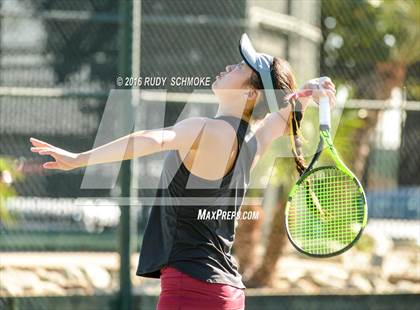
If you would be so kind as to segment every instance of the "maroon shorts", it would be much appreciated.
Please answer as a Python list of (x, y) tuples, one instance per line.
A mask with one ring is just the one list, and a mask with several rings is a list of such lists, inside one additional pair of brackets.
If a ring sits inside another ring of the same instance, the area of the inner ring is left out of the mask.
[(172, 267), (166, 267), (161, 270), (161, 292), (156, 310), (195, 310), (199, 309), (208, 310), (241, 310), (245, 309), (245, 297), (244, 290), (228, 285), (223, 284), (211, 283), (195, 279), (183, 273)]

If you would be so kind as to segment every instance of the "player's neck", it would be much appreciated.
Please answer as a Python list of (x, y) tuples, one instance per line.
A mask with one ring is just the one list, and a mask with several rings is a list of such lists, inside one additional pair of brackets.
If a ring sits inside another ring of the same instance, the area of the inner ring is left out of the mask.
[(238, 109), (238, 106), (236, 105), (229, 105), (225, 104), (227, 105), (219, 105), (218, 109), (216, 113), (215, 117), (226, 116), (232, 116), (238, 118), (243, 119), (248, 122), (249, 122), (249, 117), (245, 114), (243, 109)]

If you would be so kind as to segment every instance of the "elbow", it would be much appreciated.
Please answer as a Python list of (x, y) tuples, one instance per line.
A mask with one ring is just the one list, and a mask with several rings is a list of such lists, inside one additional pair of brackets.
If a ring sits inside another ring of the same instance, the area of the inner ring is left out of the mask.
[(135, 143), (136, 138), (133, 134), (129, 134), (131, 135), (128, 135), (128, 139), (127, 142), (126, 147), (123, 158), (124, 160), (128, 160), (137, 157), (135, 156), (136, 146), (136, 141)]
[(161, 139), (157, 139), (153, 137), (145, 136), (146, 135), (138, 136), (135, 135), (130, 138), (127, 149), (127, 154), (132, 158), (142, 157), (163, 151), (167, 149), (168, 145)]

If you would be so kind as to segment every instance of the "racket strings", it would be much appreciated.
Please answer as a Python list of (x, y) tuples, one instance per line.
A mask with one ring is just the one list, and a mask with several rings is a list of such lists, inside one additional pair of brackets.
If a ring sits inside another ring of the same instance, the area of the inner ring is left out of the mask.
[(355, 240), (361, 230), (364, 217), (364, 197), (357, 184), (354, 179), (336, 168), (331, 167), (317, 170), (310, 174), (299, 186), (292, 198), (290, 202), (288, 217), (288, 227), (289, 233), (298, 247), (311, 254), (323, 255), (336, 252), (344, 248)]

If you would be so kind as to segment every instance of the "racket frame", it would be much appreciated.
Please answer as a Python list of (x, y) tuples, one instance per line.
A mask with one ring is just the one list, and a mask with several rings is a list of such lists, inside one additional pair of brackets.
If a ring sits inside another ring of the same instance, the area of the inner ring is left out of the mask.
[[(307, 168), (293, 187), (289, 194), (289, 195), (285, 209), (285, 223), (287, 236), (292, 245), (301, 253), (311, 257), (321, 258), (332, 257), (341, 254), (350, 248), (359, 240), (362, 233), (367, 224), (367, 215), (368, 209), (366, 195), (360, 182), (357, 178), (344, 163), (339, 156), (333, 145), (328, 125), (320, 125), (320, 140), (315, 154)], [(354, 240), (345, 247), (338, 251), (326, 254), (317, 254), (306, 252), (294, 241), (289, 232), (288, 217), (288, 213), (293, 196), (293, 195), (303, 181), (310, 175), (319, 170), (325, 169), (326, 168), (338, 169), (341, 171), (351, 177), (358, 187), (363, 199), (364, 208), (363, 221), (361, 225), (361, 228)], [(330, 165), (313, 168), (314, 164), (315, 165), (324, 149), (325, 143), (327, 151), (337, 165), (335, 166)]]

